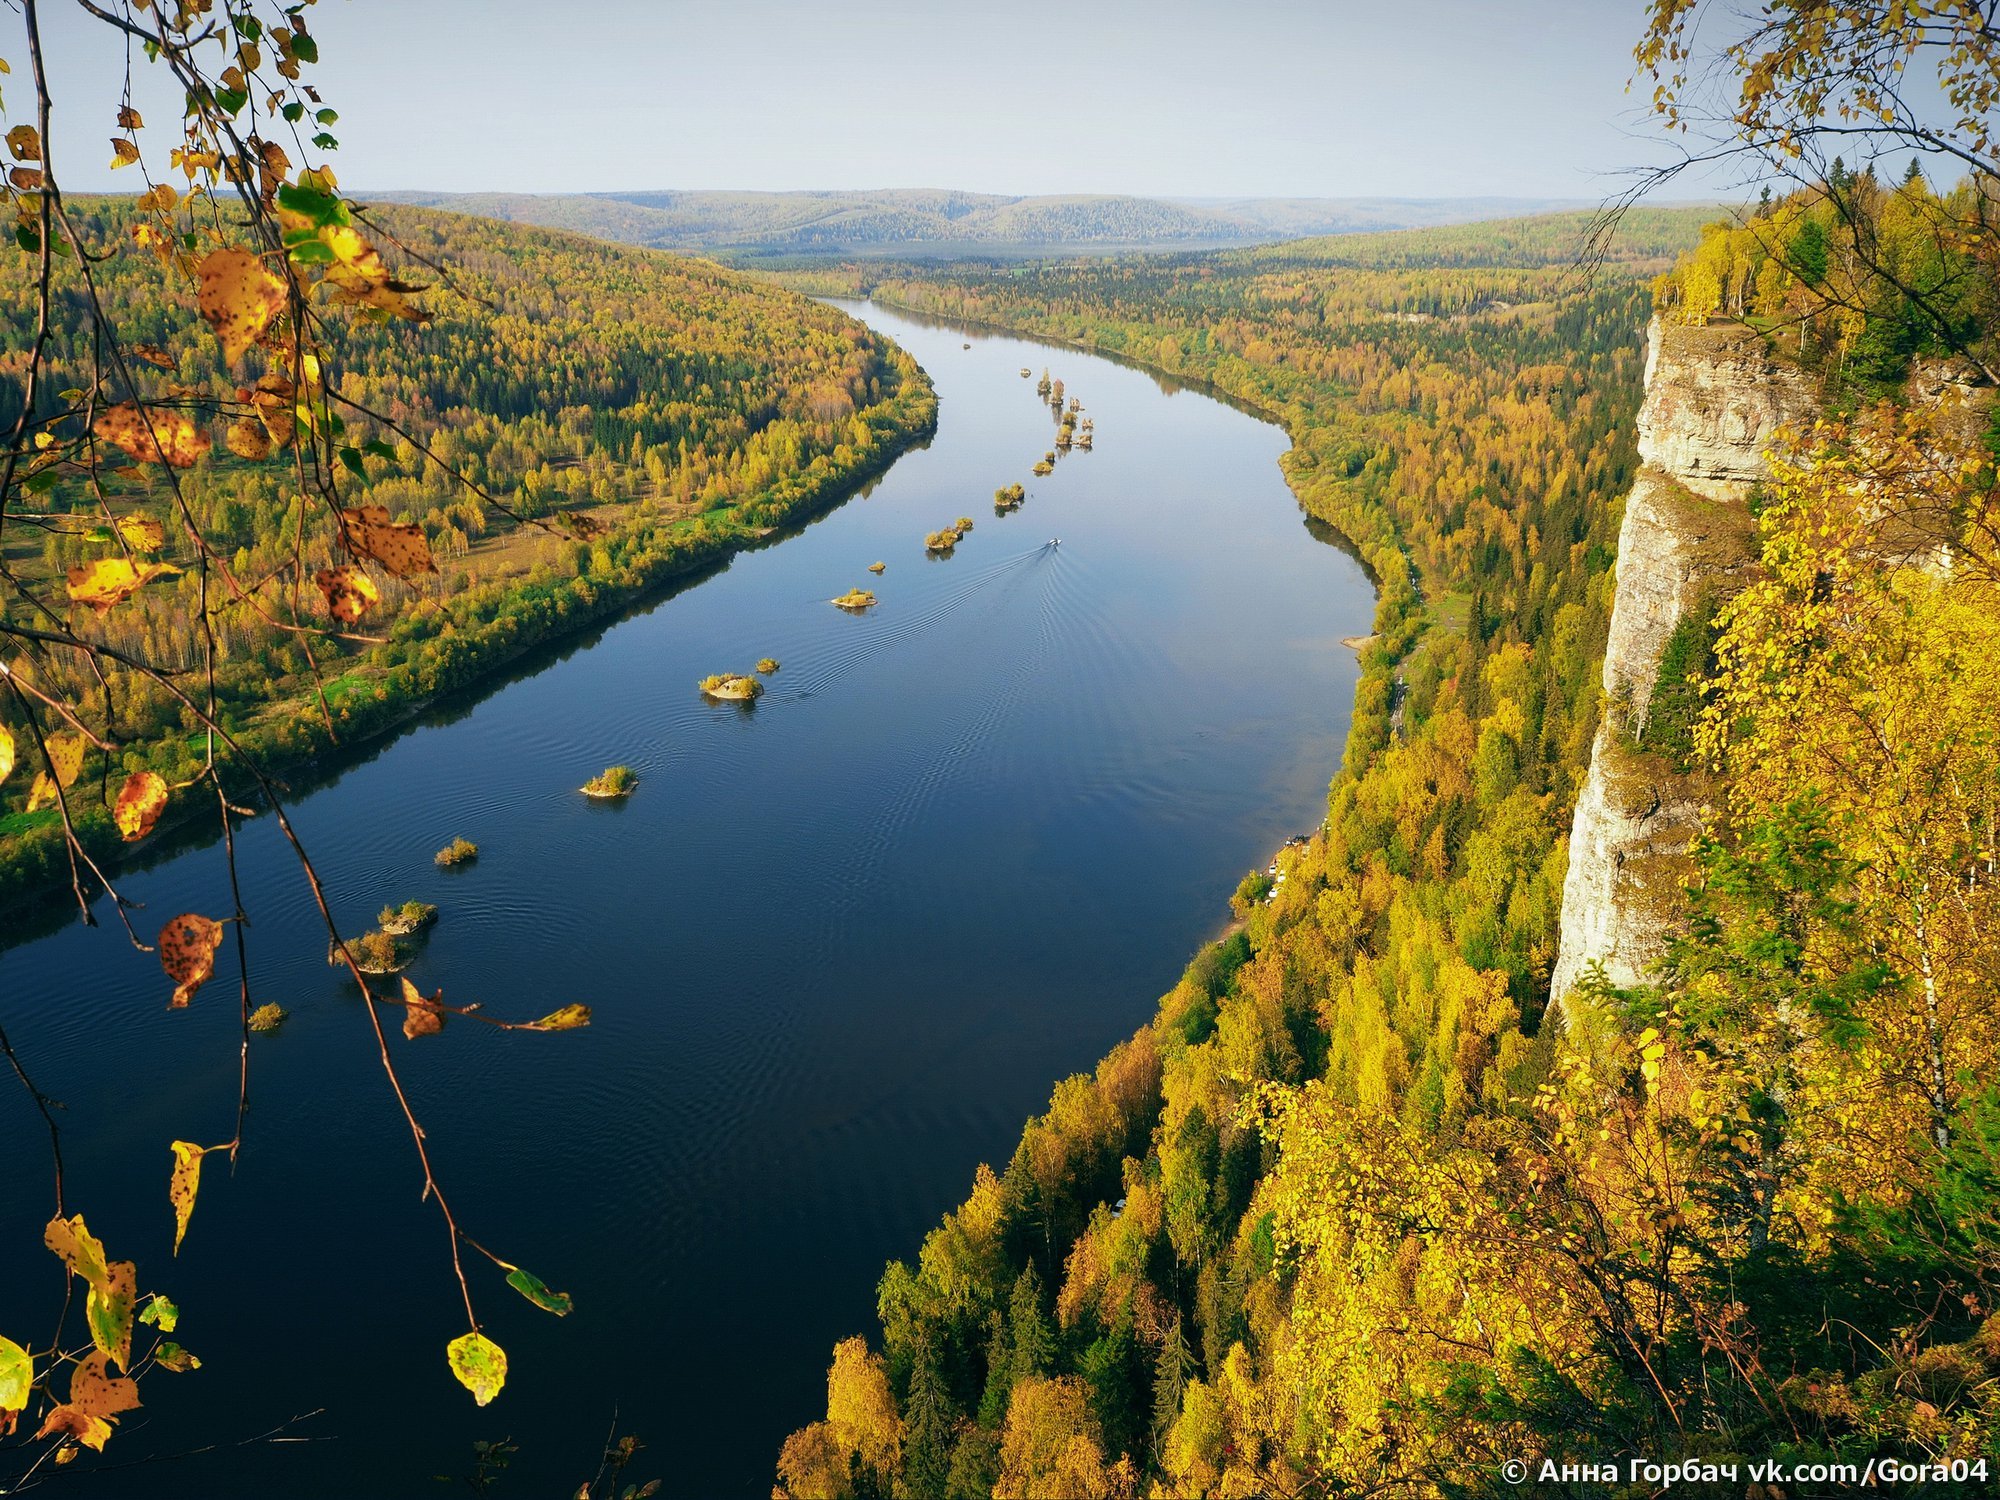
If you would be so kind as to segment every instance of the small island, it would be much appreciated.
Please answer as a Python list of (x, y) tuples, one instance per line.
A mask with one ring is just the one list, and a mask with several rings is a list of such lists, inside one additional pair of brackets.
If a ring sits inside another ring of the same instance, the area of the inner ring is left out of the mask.
[(956, 529), (944, 528), (927, 534), (924, 541), (927, 551), (934, 554), (942, 554), (949, 553), (961, 539), (961, 535)]
[(775, 673), (780, 669), (780, 664), (777, 659), (766, 657), (760, 659), (756, 664), (755, 670), (760, 674), (767, 675)]
[(1030, 378), (1032, 374), (1030, 367), (1022, 367), (1019, 372), (1021, 378)]
[(472, 862), (478, 858), (479, 850), (477, 844), (458, 836), (434, 856), (434, 863), (441, 868), (452, 868)]
[(1053, 472), (1054, 465), (1052, 461), (1046, 459), (1035, 464), (1031, 472), (1039, 477), (1045, 477)]
[(629, 766), (611, 766), (580, 788), (584, 795), (599, 799), (621, 799), (630, 795), (635, 789), (639, 778)]
[(961, 516), (954, 521), (951, 528), (962, 535), (974, 529), (974, 523), (971, 517)]
[(878, 575), (882, 573), (886, 570), (886, 563), (879, 560), (867, 566), (867, 571)]
[(398, 937), (414, 934), (434, 924), (439, 917), (439, 907), (417, 900), (409, 900), (398, 906), (385, 906), (378, 916), (378, 926), (383, 933)]
[(763, 686), (752, 676), (740, 674), (712, 674), (699, 681), (699, 690), (705, 697), (731, 701), (745, 701), (753, 699), (763, 691)]
[(1018, 482), (998, 489), (994, 492), (994, 504), (997, 512), (1017, 508), (1023, 504), (1025, 499), (1025, 487)]
[(379, 976), (397, 972), (406, 967), (415, 957), (416, 947), (387, 932), (375, 930), (342, 945), (329, 943), (328, 959), (329, 966), (341, 966), (351, 957), (355, 968), (364, 975)]
[(857, 612), (871, 607), (877, 603), (876, 597), (871, 591), (856, 588), (831, 601), (835, 606), (847, 610)]

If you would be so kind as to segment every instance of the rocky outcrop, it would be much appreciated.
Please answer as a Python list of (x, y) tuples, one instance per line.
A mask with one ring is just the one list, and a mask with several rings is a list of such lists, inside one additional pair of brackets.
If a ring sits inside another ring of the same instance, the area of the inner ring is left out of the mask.
[(1769, 357), (1760, 335), (1739, 325), (1688, 327), (1655, 320), (1649, 334), (1646, 395), (1639, 415), (1638, 446), (1644, 466), (1627, 498), (1616, 564), (1616, 588), (1603, 671), (1606, 708), (1573, 820), (1551, 996), (1557, 1006), (1593, 961), (1615, 985), (1636, 983), (1659, 953), (1688, 873), (1687, 849), (1699, 823), (1700, 789), (1660, 757), (1636, 749), (1666, 644), (1689, 609), (1724, 597), (1753, 554), (1754, 527), (1744, 499), (1766, 472), (1764, 456), (1782, 427), (1808, 424), (1816, 412), (1810, 377)]

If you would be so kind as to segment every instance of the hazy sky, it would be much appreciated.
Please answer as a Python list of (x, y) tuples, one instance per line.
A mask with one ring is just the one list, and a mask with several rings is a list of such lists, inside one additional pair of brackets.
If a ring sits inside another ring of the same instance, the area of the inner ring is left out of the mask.
[[(323, 55), (316, 81), (342, 116), (334, 165), (348, 189), (561, 190), (943, 186), (1003, 192), (1113, 191), (1170, 195), (1603, 196), (1612, 174), (1651, 156), (1625, 91), (1642, 0), (1143, 0), (931, 0), (324, 0), (307, 14)], [(131, 173), (110, 174), (106, 138), (124, 68), (123, 46), (63, 0), (41, 0), (46, 47), (65, 102), (56, 117), (56, 163), (71, 191), (130, 186)], [(15, 65), (3, 91), (14, 124), (27, 97), (16, 0), (0, 0), (0, 53)], [(140, 87), (141, 110), (164, 127), (179, 111), (172, 93)], [(145, 144), (165, 155), (167, 129)]]

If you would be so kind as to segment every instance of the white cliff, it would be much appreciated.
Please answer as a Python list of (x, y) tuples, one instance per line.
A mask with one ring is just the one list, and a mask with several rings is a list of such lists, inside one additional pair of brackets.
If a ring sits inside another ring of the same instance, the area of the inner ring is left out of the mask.
[(1686, 850), (1699, 824), (1699, 789), (1660, 757), (1636, 749), (1632, 740), (1644, 722), (1663, 651), (1676, 626), (1693, 605), (1731, 592), (1731, 580), (1753, 556), (1754, 528), (1744, 500), (1765, 473), (1765, 455), (1781, 427), (1806, 425), (1816, 413), (1810, 377), (1769, 357), (1759, 334), (1739, 326), (1689, 327), (1654, 321), (1650, 331), (1646, 394), (1637, 423), (1642, 470), (1626, 500), (1616, 564), (1615, 593), (1603, 671), (1606, 709), (1573, 819), (1551, 996), (1557, 1006), (1591, 962), (1600, 962), (1613, 984), (1634, 984), (1659, 954), (1689, 868)]

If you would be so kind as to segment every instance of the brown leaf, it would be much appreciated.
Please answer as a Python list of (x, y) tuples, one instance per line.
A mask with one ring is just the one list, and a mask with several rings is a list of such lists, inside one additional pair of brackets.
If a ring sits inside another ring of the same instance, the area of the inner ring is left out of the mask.
[(114, 819), (123, 839), (130, 842), (141, 839), (151, 832), (167, 805), (168, 789), (165, 779), (153, 771), (137, 771), (128, 776), (116, 799), (114, 807)]
[(314, 581), (325, 597), (329, 614), (338, 622), (351, 625), (359, 621), (368, 608), (380, 600), (379, 591), (365, 573), (357, 567), (337, 567), (322, 570), (315, 575)]
[(208, 434), (182, 413), (159, 408), (143, 411), (136, 403), (128, 402), (107, 408), (93, 423), (94, 434), (141, 461), (163, 461), (180, 468), (190, 467), (212, 448)]
[(120, 129), (127, 130), (137, 130), (143, 128), (143, 119), (138, 111), (127, 105), (119, 108), (117, 115), (117, 123)]
[(189, 913), (173, 918), (160, 933), (158, 948), (163, 968), (177, 985), (170, 1002), (171, 1008), (184, 1008), (197, 989), (213, 974), (215, 953), (223, 934), (222, 924), (205, 916)]
[(138, 196), (137, 205), (142, 211), (153, 212), (170, 212), (179, 202), (179, 193), (170, 184), (159, 183)]
[(217, 332), (227, 363), (234, 365), (286, 303), (286, 283), (271, 272), (256, 255), (236, 247), (213, 251), (199, 265), (198, 310)]
[(181, 570), (169, 564), (152, 562), (135, 564), (123, 557), (111, 557), (71, 568), (68, 573), (68, 594), (73, 601), (88, 605), (100, 614), (106, 613), (128, 598), (145, 584), (158, 577), (177, 575)]
[(269, 457), (274, 447), (273, 436), (267, 425), (253, 417), (245, 416), (233, 421), (225, 433), (225, 441), (231, 452), (248, 461), (260, 461)]
[(138, 344), (130, 347), (128, 351), (131, 355), (161, 369), (171, 372), (177, 368), (172, 358), (157, 346), (149, 344)]
[(341, 510), (341, 515), (349, 549), (355, 556), (373, 559), (395, 576), (406, 579), (425, 573), (436, 573), (437, 569), (421, 526), (414, 523), (392, 523), (386, 507), (377, 503)]
[(113, 157), (108, 167), (114, 170), (137, 163), (141, 158), (137, 147), (132, 141), (122, 138), (112, 138)]
[(38, 161), (42, 160), (39, 134), (35, 128), (27, 125), (19, 125), (7, 131), (5, 138), (7, 146), (15, 158), (20, 161)]
[(444, 1027), (445, 1017), (441, 1004), (441, 990), (432, 997), (425, 997), (406, 976), (401, 981), (403, 1002), (407, 1008), (402, 1030), (407, 1039), (439, 1034)]
[(8, 171), (8, 180), (10, 185), (19, 190), (29, 192), (39, 190), (44, 184), (44, 175), (40, 169), (22, 166), (15, 166)]
[(36, 1436), (38, 1440), (53, 1435), (71, 1437), (85, 1446), (101, 1452), (105, 1443), (112, 1434), (112, 1425), (105, 1419), (87, 1414), (70, 1403), (52, 1408)]
[(293, 439), (296, 425), (295, 388), (290, 380), (280, 374), (267, 373), (246, 397), (255, 405), (257, 413), (275, 445), (281, 448), (289, 446)]

